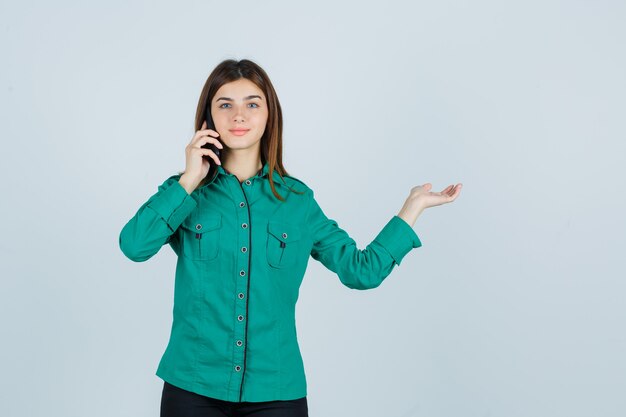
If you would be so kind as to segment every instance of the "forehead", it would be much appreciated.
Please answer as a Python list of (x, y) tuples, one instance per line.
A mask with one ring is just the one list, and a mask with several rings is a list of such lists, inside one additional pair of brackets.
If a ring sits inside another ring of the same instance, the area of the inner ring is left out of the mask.
[(214, 97), (215, 100), (223, 96), (231, 98), (235, 100), (241, 100), (245, 97), (252, 95), (258, 95), (265, 98), (265, 96), (259, 87), (251, 81), (245, 78), (242, 78), (235, 81), (224, 84), (218, 89)]

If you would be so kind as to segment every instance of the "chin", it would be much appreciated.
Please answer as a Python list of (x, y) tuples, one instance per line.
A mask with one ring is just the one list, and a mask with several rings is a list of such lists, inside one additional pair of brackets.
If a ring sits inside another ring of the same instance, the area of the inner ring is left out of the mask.
[(252, 143), (231, 143), (226, 145), (225, 148), (227, 148), (230, 150), (248, 149), (251, 148), (255, 147), (256, 143), (254, 142)]
[(258, 143), (260, 143), (260, 138), (256, 139), (256, 140), (245, 137), (229, 136), (225, 143), (231, 148), (247, 148), (255, 146)]

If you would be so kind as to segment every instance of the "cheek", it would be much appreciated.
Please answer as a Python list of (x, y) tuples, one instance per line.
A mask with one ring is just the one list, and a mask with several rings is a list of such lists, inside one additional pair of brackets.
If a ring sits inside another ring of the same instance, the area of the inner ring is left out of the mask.
[(223, 116), (222, 116), (218, 113), (214, 113), (216, 112), (212, 113), (212, 118), (215, 124), (223, 124), (224, 121)]
[(218, 116), (214, 115), (212, 117), (216, 130), (220, 131), (228, 129), (228, 124), (227, 120), (223, 117)]
[(255, 123), (259, 128), (263, 128), (266, 125), (268, 117), (267, 113), (262, 113), (264, 114), (256, 114), (254, 118), (255, 122)]

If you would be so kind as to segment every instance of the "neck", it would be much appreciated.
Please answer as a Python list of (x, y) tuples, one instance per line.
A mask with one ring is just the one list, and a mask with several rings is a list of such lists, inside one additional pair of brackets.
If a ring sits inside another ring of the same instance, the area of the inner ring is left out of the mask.
[(249, 178), (253, 177), (263, 167), (259, 152), (252, 153), (250, 152), (239, 152), (231, 150), (223, 161), (223, 167), (238, 178), (239, 182), (242, 182)]

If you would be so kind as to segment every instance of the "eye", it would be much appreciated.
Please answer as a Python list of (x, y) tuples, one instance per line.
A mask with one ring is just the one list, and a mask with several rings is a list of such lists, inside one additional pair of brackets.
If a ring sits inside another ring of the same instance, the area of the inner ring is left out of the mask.
[[(226, 105), (230, 106), (230, 104), (228, 103), (224, 103), (218, 107), (221, 108), (225, 108), (222, 106), (226, 106)], [(257, 108), (260, 106), (256, 103), (249, 103), (252, 105), (257, 106), (253, 108)]]

